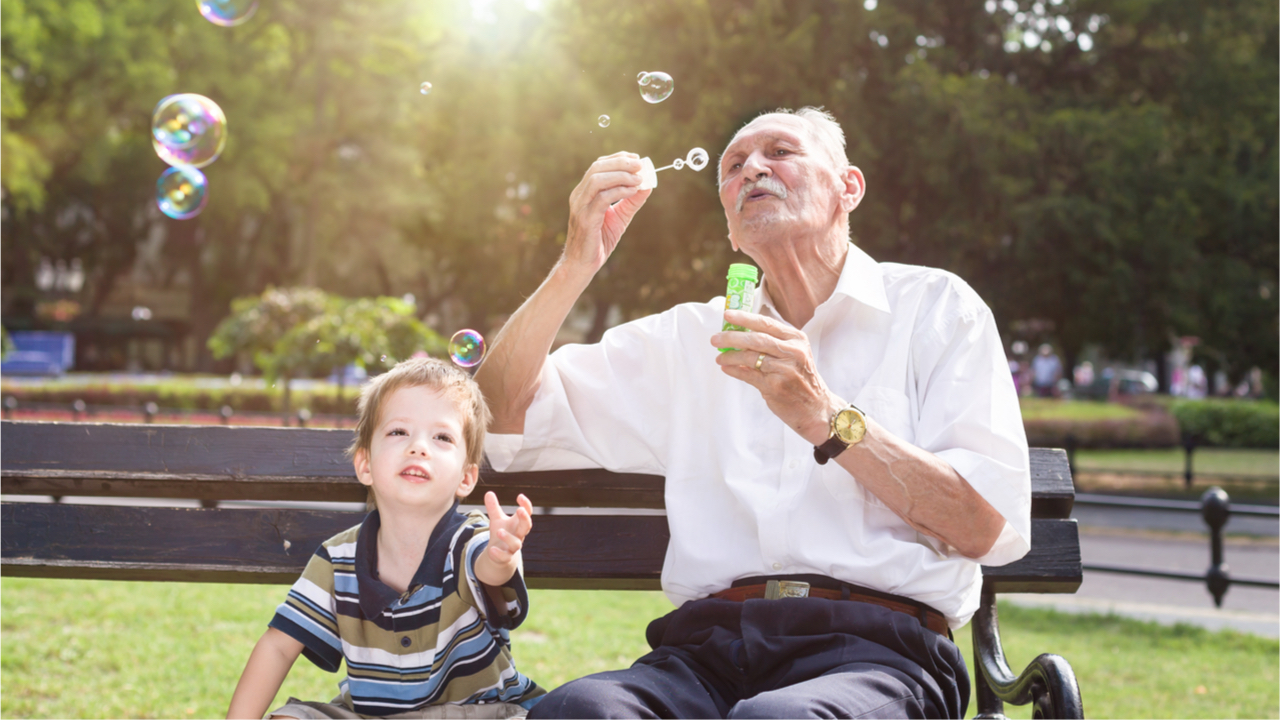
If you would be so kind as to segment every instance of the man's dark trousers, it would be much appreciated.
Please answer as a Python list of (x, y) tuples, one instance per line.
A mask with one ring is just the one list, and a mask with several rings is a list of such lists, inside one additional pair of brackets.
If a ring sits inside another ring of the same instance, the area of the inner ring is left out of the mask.
[(962, 654), (950, 640), (921, 626), (915, 617), (863, 602), (814, 598), (754, 599), (740, 602), (711, 598), (690, 602), (650, 624), (646, 635), (653, 650), (630, 668), (588, 676), (559, 687), (534, 706), (529, 718), (880, 718), (963, 717), (968, 704), (969, 680)]

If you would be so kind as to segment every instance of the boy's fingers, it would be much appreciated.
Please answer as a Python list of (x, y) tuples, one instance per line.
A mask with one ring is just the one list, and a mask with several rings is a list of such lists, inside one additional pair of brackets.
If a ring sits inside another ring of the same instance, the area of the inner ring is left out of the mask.
[(496, 495), (492, 490), (485, 493), (485, 504), (487, 512), (491, 520), (498, 519), (505, 519), (506, 517), (501, 508), (498, 502)]
[(517, 500), (517, 504), (525, 509), (529, 515), (532, 515), (533, 509), (531, 501), (523, 493), (518, 495)]
[(496, 561), (500, 563), (505, 563), (511, 561), (513, 554), (498, 546), (491, 543), (488, 549), (490, 556)]

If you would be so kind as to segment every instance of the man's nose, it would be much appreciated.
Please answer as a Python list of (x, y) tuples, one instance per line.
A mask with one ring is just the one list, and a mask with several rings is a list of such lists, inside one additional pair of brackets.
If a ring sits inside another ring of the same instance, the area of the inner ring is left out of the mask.
[(762, 152), (756, 151), (750, 154), (744, 162), (743, 169), (743, 177), (749, 181), (754, 181), (771, 174), (771, 170), (766, 162)]

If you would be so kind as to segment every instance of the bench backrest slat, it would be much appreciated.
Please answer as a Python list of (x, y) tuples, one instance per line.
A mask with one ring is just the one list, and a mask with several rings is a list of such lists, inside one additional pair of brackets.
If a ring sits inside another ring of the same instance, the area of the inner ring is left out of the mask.
[[(360, 522), (361, 513), (288, 509), (208, 509), (6, 502), (0, 505), (0, 524), (3, 528), (3, 575), (48, 577), (292, 584), (320, 542)], [(525, 572), (532, 588), (656, 589), (669, 536), (665, 517), (648, 515), (540, 515), (524, 549)], [(985, 581), (999, 592), (1074, 592), (1080, 581), (1079, 543), (1074, 520), (1038, 519), (1033, 521), (1033, 549), (1025, 558), (1003, 567), (984, 567)]]
[[(147, 425), (5, 421), (0, 424), (0, 483), (5, 494), (186, 498), (222, 500), (364, 501), (366, 489), (355, 480), (350, 460), (344, 454), (353, 434), (350, 430), (243, 427)], [(592, 470), (519, 473), (497, 473), (485, 467), (479, 490), (494, 490), (504, 504), (513, 504), (516, 493), (525, 492), (541, 507), (663, 508), (663, 477)], [(1030, 454), (1033, 496), (1032, 517), (1069, 518), (1074, 492), (1064, 451), (1034, 447)]]

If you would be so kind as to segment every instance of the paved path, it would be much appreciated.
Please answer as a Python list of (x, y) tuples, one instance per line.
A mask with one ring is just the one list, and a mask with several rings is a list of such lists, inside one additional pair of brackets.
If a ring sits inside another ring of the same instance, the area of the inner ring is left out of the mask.
[[(1216, 608), (1204, 583), (1090, 571), (1086, 571), (1080, 590), (1074, 595), (1022, 595), (1009, 598), (1020, 604), (1051, 607), (1070, 612), (1117, 614), (1167, 624), (1182, 622), (1213, 629), (1229, 628), (1270, 637), (1280, 637), (1280, 590), (1235, 586), (1228, 589), (1221, 608)], [(1198, 513), (1144, 510), (1077, 505), (1072, 515), (1080, 522), (1082, 556), (1085, 564), (1121, 565), (1149, 569), (1204, 573), (1210, 565), (1210, 548), (1206, 525)], [(1232, 516), (1226, 526), (1227, 538), (1224, 553), (1231, 575), (1273, 580), (1280, 576), (1280, 519)]]

